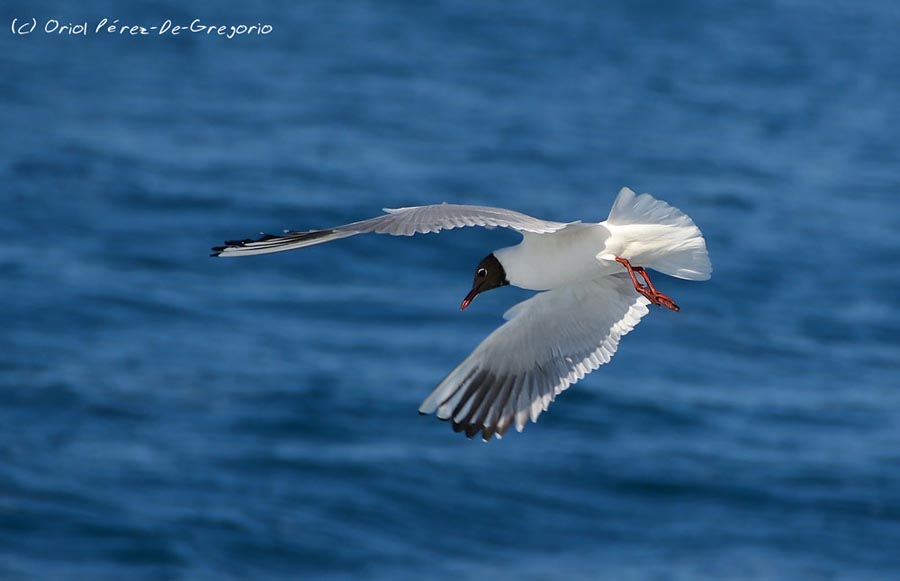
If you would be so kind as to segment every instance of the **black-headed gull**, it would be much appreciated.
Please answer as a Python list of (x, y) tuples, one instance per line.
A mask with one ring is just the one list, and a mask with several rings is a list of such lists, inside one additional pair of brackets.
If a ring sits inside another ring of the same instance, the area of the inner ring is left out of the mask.
[(391, 209), (384, 215), (334, 228), (263, 236), (257, 240), (230, 241), (214, 249), (213, 256), (230, 257), (277, 252), (310, 246), (363, 233), (377, 233), (406, 236), (468, 226), (507, 227), (522, 233), (522, 243), (490, 253), (476, 268), (473, 285), (460, 307), (464, 310), (479, 293), (508, 284), (541, 292), (511, 308), (503, 315), (506, 320), (439, 384), (418, 408), (421, 414), (435, 413), (471, 438), (480, 431), (484, 440), (502, 436), (512, 424), (521, 432), (529, 419), (534, 423), (558, 394), (612, 358), (621, 337), (631, 331), (648, 311), (648, 303), (678, 311), (676, 303), (653, 287), (645, 268), (683, 279), (707, 280), (712, 271), (702, 233), (685, 213), (647, 194), (636, 195), (629, 188), (622, 188), (606, 221), (595, 223), (545, 221), (509, 209), (447, 204)]

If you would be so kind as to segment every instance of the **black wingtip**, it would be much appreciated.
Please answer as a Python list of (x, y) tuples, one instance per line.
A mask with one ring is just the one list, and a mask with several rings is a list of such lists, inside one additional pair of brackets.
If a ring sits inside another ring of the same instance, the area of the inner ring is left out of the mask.
[(260, 250), (263, 252), (276, 252), (283, 249), (282, 246), (293, 244), (300, 242), (313, 241), (330, 236), (337, 230), (333, 229), (323, 229), (302, 232), (287, 230), (281, 235), (265, 233), (261, 233), (259, 239), (247, 238), (239, 240), (229, 240), (225, 241), (223, 246), (217, 246), (212, 248), (215, 254), (210, 256), (220, 256), (224, 252), (228, 250), (236, 250), (247, 247), (249, 245), (259, 243), (268, 243), (261, 246)]
[[(496, 426), (486, 427), (479, 425), (462, 423), (453, 421), (452, 417), (443, 418), (436, 416), (440, 420), (446, 422), (451, 422), (453, 431), (458, 433), (464, 432), (468, 440), (473, 440), (478, 433), (481, 432), (480, 440), (485, 443), (490, 442), (496, 432)], [(433, 415), (426, 412), (418, 411), (419, 415)]]
[(267, 241), (279, 237), (271, 234), (262, 234), (259, 239), (246, 238), (241, 240), (229, 240), (225, 241), (223, 246), (216, 246), (212, 247), (213, 254), (209, 255), (212, 257), (216, 257), (221, 256), (222, 252), (230, 248), (242, 248), (250, 243)]

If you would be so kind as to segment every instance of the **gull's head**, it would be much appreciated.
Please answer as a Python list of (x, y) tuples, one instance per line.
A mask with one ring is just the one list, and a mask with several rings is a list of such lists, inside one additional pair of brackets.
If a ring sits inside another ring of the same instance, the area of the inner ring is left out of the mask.
[(492, 253), (481, 260), (476, 269), (472, 287), (470, 291), (462, 302), (461, 306), (461, 310), (465, 310), (478, 294), (496, 288), (510, 284), (506, 277), (506, 272), (498, 259)]

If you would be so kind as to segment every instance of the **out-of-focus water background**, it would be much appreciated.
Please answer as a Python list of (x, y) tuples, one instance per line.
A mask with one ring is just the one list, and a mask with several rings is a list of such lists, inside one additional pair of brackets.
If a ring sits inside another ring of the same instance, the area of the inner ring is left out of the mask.
[[(410, 2), (197, 3), (13, 2), (0, 11), (0, 578), (71, 579), (173, 578), (890, 579), (900, 576), (900, 8), (897, 2)], [(408, 239), (360, 237), (298, 252), (228, 261), (208, 258), (209, 246), (264, 231), (326, 227), (377, 215), (381, 208), (448, 201), (508, 207), (552, 220), (604, 219), (619, 187), (653, 193), (690, 214), (705, 233), (715, 270), (709, 283), (654, 278), (683, 311), (654, 310), (622, 344), (614, 360), (561, 396), (537, 425), (488, 444), (468, 440), (415, 410), (431, 388), (500, 322), (503, 310), (529, 294), (508, 288), (482, 296), (463, 314), (458, 308), (479, 258), (518, 239), (512, 232), (470, 229)], [(270, 23), (273, 33), (235, 38), (44, 34), (40, 29), (52, 17), (64, 24), (119, 19), (123, 25)], [(35, 17), (38, 31), (14, 36), (11, 21)]]

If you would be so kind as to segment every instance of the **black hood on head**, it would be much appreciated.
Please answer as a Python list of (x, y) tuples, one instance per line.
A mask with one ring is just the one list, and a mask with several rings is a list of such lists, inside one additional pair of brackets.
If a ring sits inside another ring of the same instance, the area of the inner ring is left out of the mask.
[(499, 260), (492, 253), (483, 259), (479, 264), (476, 270), (471, 291), (462, 302), (461, 309), (465, 309), (477, 295), (489, 290), (510, 284), (506, 277), (506, 272)]
[[(510, 284), (507, 279), (505, 270), (500, 262), (492, 253), (485, 257), (478, 265), (473, 282), (473, 288), (481, 282), (478, 292), (482, 292)], [(482, 276), (478, 276), (483, 270), (485, 274)]]

